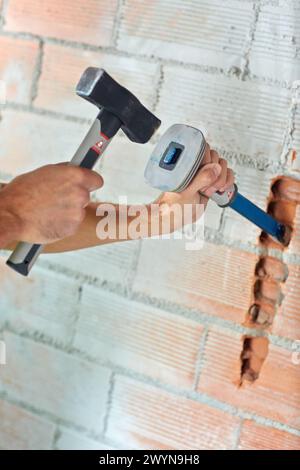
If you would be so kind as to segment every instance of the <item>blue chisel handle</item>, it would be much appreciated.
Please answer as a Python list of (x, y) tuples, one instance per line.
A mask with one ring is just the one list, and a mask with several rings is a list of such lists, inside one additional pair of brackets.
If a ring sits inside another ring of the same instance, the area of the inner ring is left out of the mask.
[(285, 243), (286, 226), (276, 220), (268, 214), (238, 192), (237, 184), (233, 184), (232, 187), (222, 193), (218, 192), (214, 193), (211, 198), (213, 200), (221, 207), (230, 207), (237, 212), (259, 227), (264, 231), (282, 243)]

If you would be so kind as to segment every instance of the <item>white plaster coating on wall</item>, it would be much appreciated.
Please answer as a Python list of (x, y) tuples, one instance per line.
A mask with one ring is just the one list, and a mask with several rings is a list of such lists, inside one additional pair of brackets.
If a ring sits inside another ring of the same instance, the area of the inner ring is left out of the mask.
[[(157, 390), (168, 389), (162, 400), (172, 399), (181, 406), (183, 396), (218, 407), (222, 411), (298, 434), (291, 426), (233, 408), (187, 388), (195, 374), (191, 353), (196, 356), (203, 340), (200, 320), (211, 326), (216, 321), (239, 336), (248, 332), (240, 323), (241, 316), (248, 304), (248, 287), (243, 283), (243, 302), (239, 301), (241, 292), (232, 287), (241, 279), (253, 274), (255, 256), (247, 257), (253, 252), (256, 229), (228, 211), (224, 212), (210, 203), (207, 215), (210, 242), (204, 251), (190, 255), (172, 241), (134, 242), (65, 254), (44, 256), (31, 278), (25, 282), (4, 269), (4, 256), (1, 262), (0, 313), (1, 336), (8, 348), (9, 366), (1, 366), (0, 405), (2, 424), (0, 431), (0, 448), (119, 448), (138, 445), (132, 431), (149, 437), (148, 422), (152, 422), (153, 410), (146, 407), (146, 421), (131, 398), (122, 393), (136, 387), (126, 376), (133, 377), (140, 383), (155, 383)], [(115, 19), (114, 47), (106, 49), (88, 47), (79, 40), (76, 44), (44, 38), (36, 68), (33, 106), (10, 102), (1, 114), (0, 131), (0, 171), (6, 177), (48, 163), (69, 159), (87, 128), (86, 120), (97, 112), (73, 95), (73, 86), (60, 77), (54, 85), (57, 64), (52, 55), (62, 48), (69, 51), (68, 57), (76, 77), (84, 66), (102, 61), (109, 71), (141, 97), (163, 120), (162, 131), (171, 124), (182, 121), (204, 129), (211, 145), (222, 149), (235, 166), (240, 190), (261, 205), (265, 205), (270, 179), (280, 171), (299, 177), (299, 157), (292, 162), (288, 157), (293, 151), (300, 152), (300, 109), (292, 83), (299, 78), (299, 7), (296, 1), (200, 0), (152, 1), (126, 0), (119, 3), (120, 8)], [(126, 191), (131, 202), (149, 201), (157, 194), (138, 181), (153, 143), (141, 149), (118, 138), (100, 166), (107, 185), (98, 197), (113, 200)], [(229, 308), (224, 319), (200, 311), (199, 304), (208, 309), (212, 293), (215, 301)], [(171, 444), (169, 427), (159, 422), (156, 428), (162, 442)], [(167, 339), (169, 328), (176, 337), (184, 330), (178, 350)], [(291, 341), (272, 335), (271, 341), (292, 350)], [(234, 447), (237, 440), (229, 427), (226, 432), (226, 445)], [(242, 260), (226, 246), (244, 247), (248, 243)], [(171, 423), (172, 444), (185, 445)], [(19, 70), (9, 68), (6, 77), (20, 79)], [(15, 142), (26, 142), (21, 155), (16, 155)], [(199, 421), (193, 445), (204, 430)], [(21, 87), (15, 100), (24, 97), (26, 89)], [(234, 261), (239, 262), (239, 271), (231, 273)], [(161, 325), (164, 342), (156, 341)], [(218, 276), (221, 280), (220, 288), (211, 281)], [(299, 255), (293, 253), (292, 262), (299, 263)], [(42, 69), (43, 61), (49, 73), (47, 78)], [(123, 336), (119, 325), (123, 325), (127, 335)], [(193, 345), (192, 351), (186, 347), (187, 341)], [(140, 335), (136, 340), (135, 325)], [(164, 414), (164, 405), (157, 407)], [(214, 440), (206, 445), (218, 445)], [(220, 238), (225, 246), (218, 245)]]

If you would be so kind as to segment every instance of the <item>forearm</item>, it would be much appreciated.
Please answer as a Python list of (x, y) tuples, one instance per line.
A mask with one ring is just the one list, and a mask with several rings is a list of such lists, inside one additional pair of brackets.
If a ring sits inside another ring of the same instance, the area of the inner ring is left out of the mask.
[(18, 239), (18, 234), (20, 230), (20, 222), (16, 216), (8, 209), (3, 193), (1, 195), (1, 189), (4, 188), (5, 184), (0, 183), (0, 250), (14, 245), (14, 240)]
[[(198, 212), (200, 201), (200, 213), (195, 211), (189, 223), (201, 216), (207, 203), (207, 198), (201, 198), (199, 202), (199, 194), (195, 201), (189, 198), (186, 202), (179, 194), (163, 193), (157, 200), (150, 204), (146, 205), (124, 206), (108, 203), (90, 203), (86, 208), (86, 215), (75, 234), (50, 244), (46, 244), (44, 248), (44, 253), (54, 253), (77, 250), (117, 242), (150, 237), (170, 233), (179, 228), (187, 222), (184, 219), (184, 204), (186, 203), (193, 207), (198, 207)], [(14, 240), (20, 240), (20, 233), (17, 227), (9, 220), (8, 215), (3, 216), (3, 223), (0, 222), (0, 247), (12, 250), (16, 247), (17, 242)], [(175, 206), (179, 209), (179, 213), (174, 210)]]
[[(108, 215), (97, 215), (97, 209), (103, 208), (103, 214), (108, 203), (90, 203), (86, 209), (86, 216), (75, 234), (50, 244), (45, 245), (43, 253), (53, 253), (69, 251), (92, 247), (122, 241), (144, 238), (151, 234), (158, 234), (160, 230), (159, 228), (153, 233), (155, 223), (151, 224), (150, 205), (135, 206), (137, 214), (133, 215), (128, 213), (127, 206), (120, 206), (116, 204), (109, 204), (115, 215), (111, 213)], [(3, 231), (1, 221), (0, 222), (0, 247), (7, 249), (12, 250), (17, 246), (18, 233), (15, 231), (8, 233), (6, 224), (3, 218)], [(144, 213), (139, 218), (139, 224), (138, 231), (130, 230), (131, 222), (136, 221), (139, 214), (138, 212), (139, 206)], [(102, 233), (98, 226), (102, 223), (109, 228), (109, 233)], [(3, 234), (3, 242), (1, 239), (1, 234)], [(154, 220), (154, 210), (152, 218)]]
[(189, 204), (193, 208), (193, 212), (188, 214), (190, 221), (185, 221), (184, 207), (176, 201), (176, 196), (172, 195), (172, 201), (169, 200), (168, 193), (164, 193), (157, 200), (150, 204), (144, 205), (122, 206), (122, 205), (107, 203), (90, 203), (86, 209), (86, 217), (80, 226), (78, 231), (72, 236), (46, 246), (44, 252), (51, 253), (69, 251), (129, 240), (134, 240), (156, 236), (169, 233), (182, 227), (186, 222), (191, 223), (201, 216), (205, 209), (207, 202), (207, 198), (202, 198), (196, 203)]
[[(47, 245), (44, 250), (45, 253), (52, 253), (70, 251), (112, 243), (117, 242), (148, 237), (151, 233), (151, 229), (154, 229), (154, 224), (151, 225), (150, 205), (136, 206), (128, 211), (128, 207), (115, 204), (109, 204), (111, 212), (105, 214), (107, 203), (90, 203), (86, 209), (86, 216), (75, 235), (63, 239), (54, 243)], [(138, 224), (137, 230), (130, 229), (132, 221)], [(101, 231), (101, 224), (104, 230)], [(156, 234), (160, 233), (158, 229)], [(139, 207), (142, 212), (139, 212)]]
[(0, 206), (0, 249), (5, 249), (11, 247), (15, 245), (15, 241), (18, 235), (18, 225), (12, 216), (4, 211), (2, 211)]

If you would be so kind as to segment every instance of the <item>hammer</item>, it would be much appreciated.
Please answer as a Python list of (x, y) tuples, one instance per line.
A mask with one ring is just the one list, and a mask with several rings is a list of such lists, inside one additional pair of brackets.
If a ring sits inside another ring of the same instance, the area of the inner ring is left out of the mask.
[[(200, 130), (190, 126), (181, 124), (174, 124), (163, 134), (154, 149), (151, 155), (144, 173), (146, 181), (153, 187), (165, 191), (181, 192), (188, 186), (201, 166), (205, 151), (206, 143), (204, 136)], [(222, 208), (229, 207), (252, 222), (285, 246), (289, 244), (291, 233), (291, 228), (279, 222), (254, 204), (249, 200), (239, 193), (236, 183), (232, 187), (221, 193), (216, 191), (210, 198)]]
[[(142, 144), (148, 142), (161, 123), (159, 119), (143, 106), (139, 100), (128, 90), (119, 84), (103, 69), (93, 67), (89, 67), (83, 73), (76, 88), (76, 94), (100, 108), (100, 112), (91, 127), (69, 164), (92, 169), (107, 147), (120, 128), (131, 141)], [(20, 242), (7, 261), (7, 265), (22, 275), (27, 276), (42, 250), (44, 245)]]

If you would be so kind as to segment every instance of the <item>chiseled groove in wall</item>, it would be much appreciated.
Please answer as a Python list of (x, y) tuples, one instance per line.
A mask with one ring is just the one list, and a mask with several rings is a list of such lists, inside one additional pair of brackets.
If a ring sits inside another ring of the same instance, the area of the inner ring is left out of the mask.
[(42, 71), (44, 55), (44, 44), (43, 40), (40, 40), (39, 43), (38, 53), (34, 70), (32, 83), (31, 85), (30, 98), (30, 102), (32, 106), (38, 94), (38, 92), (39, 81)]
[[(268, 333), (272, 324), (278, 308), (283, 299), (281, 288), (282, 284), (286, 282), (288, 275), (288, 268), (282, 260), (273, 261), (268, 251), (269, 246), (278, 245), (279, 250), (283, 251), (284, 247), (262, 232), (259, 238), (259, 244), (266, 247), (266, 255), (259, 258), (255, 269), (255, 273), (253, 288), (253, 296), (249, 310), (247, 314), (245, 324), (256, 328)], [(268, 202), (268, 213), (293, 230), (294, 219), (298, 202), (297, 194), (292, 191), (300, 187), (300, 181), (280, 175), (272, 180)], [(252, 382), (258, 378), (262, 366), (267, 357), (268, 351), (268, 340), (255, 338), (250, 334), (244, 338), (241, 356), (241, 385), (244, 380)], [(287, 250), (290, 240), (285, 247)]]

